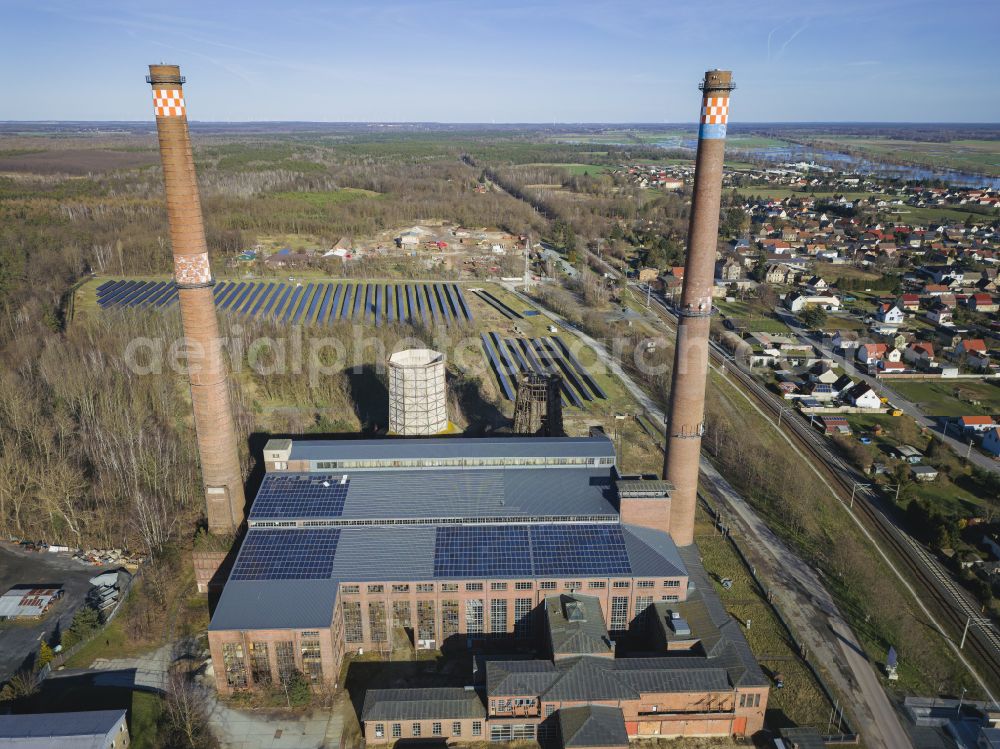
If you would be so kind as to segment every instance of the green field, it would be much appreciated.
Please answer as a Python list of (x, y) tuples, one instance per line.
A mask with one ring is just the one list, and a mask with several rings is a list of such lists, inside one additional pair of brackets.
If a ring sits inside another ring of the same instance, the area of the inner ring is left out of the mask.
[(562, 169), (573, 175), (582, 175), (586, 174), (595, 175), (602, 174), (614, 168), (606, 165), (600, 165), (577, 163), (543, 163), (526, 164), (525, 166), (553, 167)]
[(716, 299), (713, 303), (716, 308), (720, 310), (727, 319), (731, 319), (737, 327), (744, 327), (750, 332), (763, 332), (775, 334), (786, 334), (791, 332), (789, 327), (772, 313), (763, 313), (752, 311), (748, 302), (740, 301), (728, 302), (723, 299)]
[(1000, 386), (984, 381), (968, 380), (951, 382), (925, 381), (905, 381), (893, 382), (890, 386), (905, 398), (918, 404), (923, 412), (930, 416), (996, 415), (1000, 413)]

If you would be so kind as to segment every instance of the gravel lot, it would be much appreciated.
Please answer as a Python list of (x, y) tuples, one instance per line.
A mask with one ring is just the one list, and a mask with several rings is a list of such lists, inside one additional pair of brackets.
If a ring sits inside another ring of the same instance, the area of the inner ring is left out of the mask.
[(101, 572), (104, 568), (82, 564), (68, 554), (24, 551), (14, 544), (3, 542), (0, 546), (0, 595), (16, 585), (30, 584), (56, 584), (63, 587), (64, 595), (41, 620), (0, 622), (0, 684), (7, 680), (32, 653), (37, 653), (38, 643), (44, 637), (49, 637), (58, 626), (62, 632), (70, 625), (74, 611), (83, 602), (90, 587), (89, 579)]

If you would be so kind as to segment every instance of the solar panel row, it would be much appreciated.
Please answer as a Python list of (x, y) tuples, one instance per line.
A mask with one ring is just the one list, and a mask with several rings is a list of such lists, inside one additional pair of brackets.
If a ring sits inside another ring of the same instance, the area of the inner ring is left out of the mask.
[[(457, 285), (449, 283), (417, 284), (311, 283), (304, 286), (278, 282), (221, 282), (212, 290), (218, 309), (242, 315), (267, 317), (295, 324), (327, 324), (336, 320), (374, 321), (377, 326), (392, 321), (449, 324), (459, 321), (471, 321), (473, 316), (462, 291)], [(177, 290), (172, 282), (111, 280), (103, 283), (97, 288), (97, 300), (100, 308), (121, 307), (160, 307), (176, 302)]]
[(553, 373), (561, 375), (564, 402), (577, 407), (582, 407), (584, 401), (590, 401), (596, 398), (606, 399), (606, 394), (573, 355), (564, 342), (558, 336), (533, 339), (517, 338), (502, 339), (496, 332), (481, 335), (484, 350), (497, 378), (499, 386), (507, 399), (514, 400), (516, 393), (515, 383), (518, 374), (526, 372)]
[(288, 518), (334, 518), (342, 515), (350, 485), (350, 479), (344, 480), (341, 475), (323, 474), (291, 474), (267, 473), (251, 506), (250, 520)]
[(443, 526), (436, 529), (434, 568), (435, 577), (476, 578), (530, 576), (614, 576), (631, 574), (631, 567), (621, 527), (616, 524), (546, 524), (523, 526)]
[(301, 530), (277, 529), (256, 529), (248, 533), (230, 577), (231, 580), (324, 579), (331, 576), (340, 533), (339, 529), (324, 528)]

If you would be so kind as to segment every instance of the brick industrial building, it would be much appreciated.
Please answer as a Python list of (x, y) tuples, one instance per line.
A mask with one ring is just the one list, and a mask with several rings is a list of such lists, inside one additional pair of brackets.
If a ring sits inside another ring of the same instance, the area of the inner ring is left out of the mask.
[[(276, 683), (298, 670), (318, 683), (336, 683), (346, 653), (390, 649), (394, 633), (405, 631), (416, 648), (473, 650), (485, 659), (485, 683), (477, 684), (469, 673), (469, 689), (370, 691), (362, 718), (370, 742), (416, 737), (463, 737), (501, 740), (570, 733), (581, 742), (586, 735), (750, 735), (761, 728), (769, 688), (741, 633), (712, 592), (693, 545), (679, 550), (670, 538), (670, 485), (661, 480), (617, 475), (613, 445), (602, 432), (583, 438), (458, 438), (321, 441), (271, 440), (264, 451), (267, 472), (249, 513), (247, 533), (212, 617), (209, 638), (220, 693)], [(616, 657), (615, 641), (632, 632), (630, 657)], [(535, 655), (536, 660), (504, 660), (503, 652)], [(608, 722), (620, 714), (617, 731)]]

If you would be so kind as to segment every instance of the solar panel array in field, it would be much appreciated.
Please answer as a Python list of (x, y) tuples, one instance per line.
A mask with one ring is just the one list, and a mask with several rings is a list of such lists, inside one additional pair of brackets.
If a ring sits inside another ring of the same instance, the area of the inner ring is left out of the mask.
[(503, 394), (509, 400), (514, 400), (516, 395), (516, 382), (519, 373), (534, 372), (545, 374), (558, 373), (562, 378), (562, 391), (565, 403), (581, 408), (584, 402), (596, 399), (607, 399), (605, 393), (572, 353), (567, 345), (559, 337), (529, 338), (501, 338), (498, 333), (480, 334), (484, 350)]
[[(474, 320), (461, 288), (452, 283), (402, 284), (377, 284), (346, 282), (331, 283), (313, 282), (304, 285), (285, 282), (223, 282), (214, 286), (213, 293), (218, 309), (233, 314), (279, 320), (286, 323), (326, 325), (336, 321), (373, 322), (377, 326), (397, 322), (416, 324), (449, 324)], [(97, 301), (101, 308), (123, 307), (138, 308), (166, 306), (177, 301), (177, 289), (172, 281), (146, 281), (108, 280), (97, 287)]]

